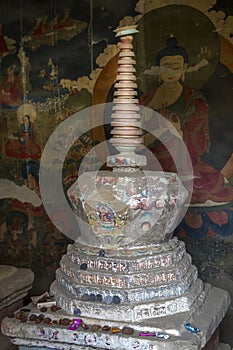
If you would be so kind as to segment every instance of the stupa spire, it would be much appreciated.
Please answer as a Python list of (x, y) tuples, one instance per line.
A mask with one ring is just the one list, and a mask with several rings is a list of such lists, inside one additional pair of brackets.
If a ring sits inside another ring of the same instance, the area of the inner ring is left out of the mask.
[(112, 120), (111, 124), (112, 128), (110, 141), (120, 153), (120, 162), (118, 157), (108, 157), (108, 165), (113, 166), (122, 166), (125, 160), (125, 166), (138, 167), (146, 165), (146, 157), (135, 154), (135, 150), (143, 143), (143, 134), (141, 120), (141, 116), (137, 89), (135, 64), (136, 65), (135, 55), (132, 42), (134, 37), (130, 34), (138, 33), (136, 24), (125, 27), (119, 27), (115, 30), (116, 36), (120, 38), (119, 48), (120, 48), (116, 81), (114, 87), (115, 89), (113, 103), (113, 111), (111, 116)]

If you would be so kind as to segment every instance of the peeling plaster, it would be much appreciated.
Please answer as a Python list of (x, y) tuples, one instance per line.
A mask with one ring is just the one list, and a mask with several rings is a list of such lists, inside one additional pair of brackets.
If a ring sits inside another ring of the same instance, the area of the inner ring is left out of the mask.
[(13, 198), (15, 198), (20, 201), (24, 203), (27, 202), (27, 203), (31, 203), (34, 207), (38, 207), (42, 205), (42, 202), (38, 195), (32, 190), (25, 186), (26, 185), (20, 186), (16, 185), (14, 182), (6, 179), (1, 178), (0, 181), (0, 199)]

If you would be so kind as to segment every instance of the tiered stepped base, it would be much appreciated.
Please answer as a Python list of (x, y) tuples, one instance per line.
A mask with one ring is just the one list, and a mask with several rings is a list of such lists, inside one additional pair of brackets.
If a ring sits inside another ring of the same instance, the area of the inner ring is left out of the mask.
[[(4, 318), (2, 326), (4, 334), (10, 336), (13, 343), (21, 346), (22, 350), (37, 347), (43, 349), (51, 348), (69, 350), (101, 349), (122, 350), (136, 349), (145, 350), (179, 350), (210, 349), (208, 345), (211, 341), (211, 350), (215, 350), (219, 344), (215, 333), (230, 304), (230, 298), (226, 291), (202, 283), (198, 278), (196, 268), (192, 265), (190, 256), (186, 253), (184, 244), (175, 238), (163, 244), (112, 250), (105, 250), (76, 243), (68, 247), (67, 254), (63, 257), (54, 282), (50, 288), (60, 309), (53, 307), (39, 310), (34, 306), (30, 305), (19, 315)], [(187, 328), (187, 324), (199, 329), (196, 333)]]
[(191, 256), (186, 253), (184, 243), (174, 238), (168, 242), (154, 245), (137, 247), (104, 250), (79, 244), (69, 246), (67, 254), (62, 259), (56, 275), (56, 280), (51, 287), (51, 291), (59, 305), (69, 313), (75, 315), (79, 314), (83, 316), (112, 321), (137, 322), (153, 319), (163, 316), (169, 316), (182, 312), (194, 312), (202, 303), (206, 296), (202, 281), (197, 278), (197, 268), (191, 264)]

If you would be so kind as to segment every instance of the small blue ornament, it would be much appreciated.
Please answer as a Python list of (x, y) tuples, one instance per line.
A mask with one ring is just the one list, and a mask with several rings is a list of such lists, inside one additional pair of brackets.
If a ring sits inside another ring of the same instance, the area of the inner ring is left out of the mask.
[(110, 295), (107, 295), (104, 299), (105, 303), (109, 305), (112, 303), (113, 299)]
[(74, 316), (80, 316), (81, 314), (81, 310), (79, 308), (75, 308), (73, 311)]
[(98, 302), (102, 302), (103, 298), (101, 294), (97, 294), (96, 297), (96, 301)]
[(87, 264), (86, 263), (82, 263), (80, 266), (80, 269), (83, 270), (87, 270)]
[(116, 304), (120, 304), (121, 300), (119, 297), (120, 296), (113, 296), (113, 303)]
[(105, 256), (105, 252), (102, 248), (100, 251), (99, 249), (99, 255), (100, 257), (104, 257)]
[(92, 302), (94, 302), (96, 299), (96, 297), (94, 293), (91, 293), (89, 296), (89, 300)]
[(192, 332), (192, 333), (196, 333), (200, 332), (200, 329), (197, 328), (193, 326), (189, 323), (185, 323), (187, 324), (184, 324), (185, 328)]

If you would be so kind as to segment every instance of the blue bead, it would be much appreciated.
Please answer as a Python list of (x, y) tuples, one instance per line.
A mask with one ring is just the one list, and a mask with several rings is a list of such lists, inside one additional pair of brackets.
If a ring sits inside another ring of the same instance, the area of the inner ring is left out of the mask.
[(113, 296), (113, 303), (115, 304), (119, 304), (121, 301), (121, 299), (117, 296)]
[(108, 305), (112, 303), (113, 298), (109, 295), (107, 295), (104, 299), (105, 303), (108, 304)]
[(80, 266), (80, 269), (83, 270), (87, 270), (87, 264), (86, 263), (82, 263)]
[(93, 302), (97, 299), (96, 298), (95, 294), (91, 293), (89, 296), (89, 300), (92, 302)]
[(73, 311), (74, 316), (80, 316), (81, 314), (81, 310), (79, 308), (75, 308)]
[(99, 256), (102, 257), (106, 256), (105, 255), (105, 252), (102, 248), (99, 252)]
[(200, 332), (200, 329), (197, 328), (193, 326), (189, 323), (185, 323), (187, 324), (184, 324), (185, 328), (194, 333), (196, 333)]
[(101, 302), (102, 302), (103, 298), (101, 294), (97, 294), (96, 297), (96, 301)]

